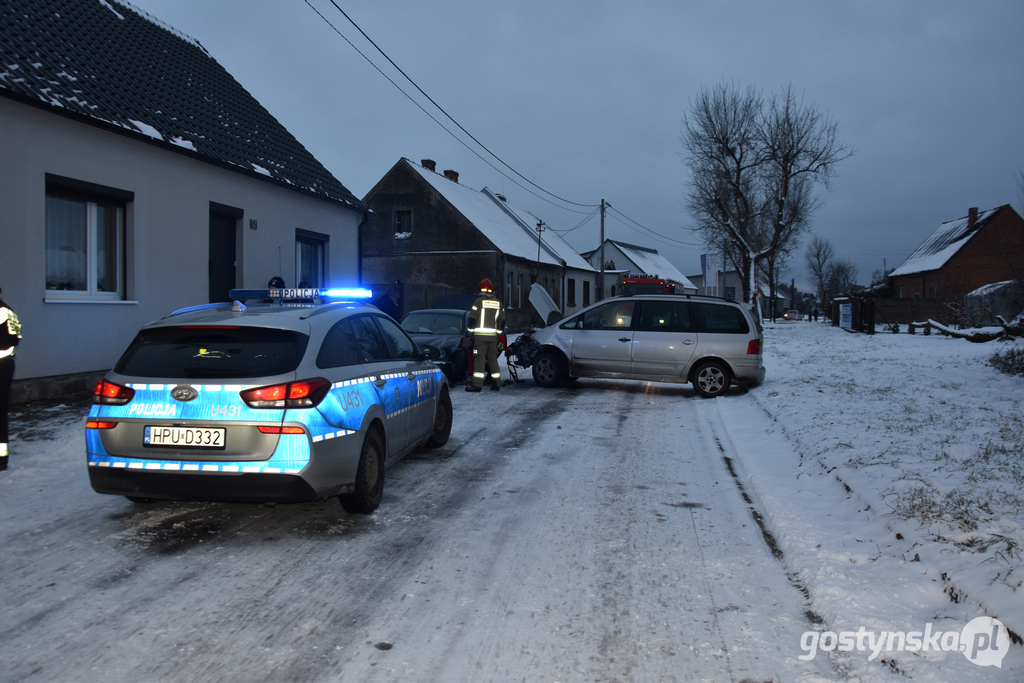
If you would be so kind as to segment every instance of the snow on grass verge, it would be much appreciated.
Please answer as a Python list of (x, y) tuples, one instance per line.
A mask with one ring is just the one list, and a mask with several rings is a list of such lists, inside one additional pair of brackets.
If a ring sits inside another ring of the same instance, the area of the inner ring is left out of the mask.
[[(719, 404), (741, 455), (744, 476), (786, 556), (784, 561), (811, 590), (811, 608), (825, 619), (821, 630), (909, 631), (933, 621), (938, 630), (958, 630), (978, 615), (996, 616), (1017, 640), (1024, 632), (1024, 511), (1024, 380), (997, 372), (988, 362), (998, 344), (977, 344), (936, 335), (853, 334), (825, 325), (800, 322), (765, 326), (767, 381), (746, 396), (729, 396)], [(992, 679), (997, 669), (978, 667), (952, 652), (882, 652), (875, 660), (830, 656), (841, 669), (905, 674), (920, 680)], [(1021, 647), (1013, 647), (996, 679), (1011, 680), (1020, 673)]]

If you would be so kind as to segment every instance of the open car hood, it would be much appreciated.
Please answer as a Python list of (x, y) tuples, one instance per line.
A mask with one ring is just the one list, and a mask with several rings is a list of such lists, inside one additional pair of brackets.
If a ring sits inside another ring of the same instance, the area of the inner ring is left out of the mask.
[[(530, 303), (538, 313), (546, 326), (562, 317), (561, 311), (541, 284), (537, 283), (533, 283), (530, 288), (529, 299)], [(552, 319), (552, 314), (557, 314), (556, 318)]]

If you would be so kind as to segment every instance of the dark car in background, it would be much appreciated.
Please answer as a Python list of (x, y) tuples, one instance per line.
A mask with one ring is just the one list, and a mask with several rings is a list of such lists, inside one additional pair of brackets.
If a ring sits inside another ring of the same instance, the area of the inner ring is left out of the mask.
[(450, 309), (425, 309), (413, 311), (402, 318), (401, 325), (420, 347), (429, 348), (428, 356), (441, 368), (452, 384), (466, 380), (472, 354), (472, 338), (468, 329), (470, 312), (466, 309)]

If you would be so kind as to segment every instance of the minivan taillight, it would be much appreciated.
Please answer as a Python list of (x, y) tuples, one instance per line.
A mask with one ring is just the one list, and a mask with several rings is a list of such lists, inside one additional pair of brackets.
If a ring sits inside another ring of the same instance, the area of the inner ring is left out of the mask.
[(311, 408), (317, 406), (327, 394), (332, 386), (330, 381), (323, 378), (312, 379), (244, 390), (240, 392), (240, 397), (249, 407), (257, 409), (288, 408)]
[(757, 339), (749, 340), (747, 354), (750, 355), (760, 355), (762, 352), (762, 347), (761, 340)]
[(115, 384), (104, 379), (99, 382), (94, 391), (94, 403), (105, 405), (123, 405), (131, 401), (135, 394), (135, 390), (131, 388)]

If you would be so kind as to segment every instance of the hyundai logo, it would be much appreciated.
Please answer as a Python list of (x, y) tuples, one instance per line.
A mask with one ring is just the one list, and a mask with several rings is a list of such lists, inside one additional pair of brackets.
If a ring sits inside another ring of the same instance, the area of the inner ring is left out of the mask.
[(188, 385), (178, 385), (171, 390), (171, 396), (176, 400), (186, 402), (193, 400), (199, 395), (196, 389)]

